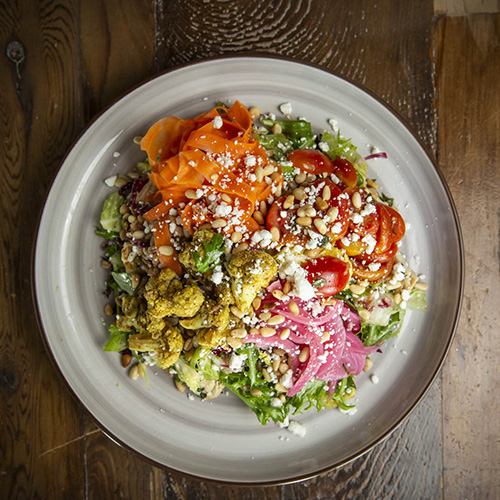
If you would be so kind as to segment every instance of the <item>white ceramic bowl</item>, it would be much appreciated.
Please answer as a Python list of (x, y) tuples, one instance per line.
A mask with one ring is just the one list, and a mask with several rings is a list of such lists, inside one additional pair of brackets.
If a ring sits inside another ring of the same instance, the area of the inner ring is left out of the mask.
[[(292, 481), (310, 477), (360, 456), (392, 432), (423, 396), (440, 369), (453, 337), (458, 318), (463, 286), (463, 255), (459, 225), (452, 199), (441, 174), (417, 138), (391, 110), (375, 97), (342, 78), (312, 66), (287, 60), (263, 57), (230, 57), (193, 64), (165, 73), (127, 94), (92, 122), (68, 154), (50, 190), (40, 222), (34, 261), (34, 289), (39, 318), (47, 348), (72, 392), (112, 439), (161, 466), (203, 478), (227, 482), (268, 484)], [(105, 272), (101, 267), (100, 239), (94, 234), (103, 200), (111, 191), (102, 181), (113, 174), (127, 171), (143, 156), (132, 140), (159, 118), (172, 114), (188, 118), (212, 107), (219, 98), (229, 103), (239, 98), (244, 104), (279, 114), (278, 105), (290, 101), (295, 116), (305, 116), (319, 132), (329, 128), (328, 119), (335, 118), (344, 136), (351, 137), (362, 155), (368, 155), (372, 144), (388, 154), (388, 158), (371, 161), (370, 177), (376, 177), (384, 192), (396, 198), (396, 205), (409, 225), (402, 248), (414, 270), (425, 275), (429, 285), (427, 313), (408, 312), (400, 337), (387, 343), (382, 354), (374, 354), (374, 371), (380, 382), (375, 386), (365, 373), (357, 378), (357, 413), (352, 416), (335, 411), (310, 411), (298, 418), (307, 428), (307, 436), (300, 438), (271, 424), (263, 426), (235, 396), (223, 396), (211, 402), (191, 399), (176, 390), (171, 378), (159, 369), (149, 371), (150, 390), (142, 380), (131, 381), (120, 363), (120, 354), (103, 352), (102, 348), (107, 339), (107, 325), (103, 313)]]

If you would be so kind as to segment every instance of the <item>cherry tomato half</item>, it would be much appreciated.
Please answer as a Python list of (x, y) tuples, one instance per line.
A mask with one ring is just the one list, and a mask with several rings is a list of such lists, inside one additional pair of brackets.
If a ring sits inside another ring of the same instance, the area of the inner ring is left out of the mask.
[(335, 175), (342, 183), (338, 186), (342, 189), (349, 187), (355, 187), (357, 183), (357, 174), (355, 169), (353, 165), (348, 160), (338, 157), (333, 161), (333, 172)]
[(288, 156), (288, 160), (292, 162), (294, 167), (309, 174), (318, 175), (325, 173), (330, 174), (334, 172), (334, 168), (332, 160), (329, 157), (317, 150), (311, 149), (298, 149), (291, 152)]
[(332, 296), (343, 290), (348, 284), (350, 277), (350, 265), (344, 261), (334, 257), (329, 256), (325, 256), (306, 262), (303, 266), (308, 273), (307, 280), (317, 288), (317, 294), (326, 297)]
[(352, 261), (353, 267), (353, 276), (358, 279), (373, 282), (379, 281), (388, 276), (392, 269), (393, 265), (393, 259), (392, 259), (385, 263), (381, 263), (377, 266), (371, 269), (363, 265), (355, 260)]

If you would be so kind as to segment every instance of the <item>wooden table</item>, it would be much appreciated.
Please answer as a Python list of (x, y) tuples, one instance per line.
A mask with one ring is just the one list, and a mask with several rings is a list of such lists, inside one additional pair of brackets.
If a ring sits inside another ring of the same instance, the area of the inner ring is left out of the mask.
[[(0, 71), (1, 203), (0, 347), (0, 498), (30, 498), (303, 499), (307, 498), (500, 499), (500, 397), (499, 393), (500, 255), (500, 3), (495, 0), (380, 0), (331, 1), (325, 0), (144, 0), (110, 1), (73, 0), (0, 1)], [(440, 376), (416, 410), (390, 438), (353, 463), (307, 482), (279, 487), (241, 489), (201, 482), (156, 468), (115, 445), (94, 424), (70, 394), (46, 355), (37, 325), (30, 292), (31, 248), (39, 212), (52, 178), (73, 141), (92, 118), (126, 90), (172, 66), (207, 57), (249, 51), (284, 55), (311, 61), (346, 76), (372, 90), (407, 119), (436, 156), (457, 204), (465, 241), (466, 281), (463, 310), (457, 335)]]

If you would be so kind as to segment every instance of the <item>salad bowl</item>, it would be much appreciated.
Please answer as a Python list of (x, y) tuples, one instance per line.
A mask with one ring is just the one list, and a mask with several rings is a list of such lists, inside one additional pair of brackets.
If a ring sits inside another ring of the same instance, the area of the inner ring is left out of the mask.
[[(427, 392), (444, 361), (458, 321), (463, 287), (463, 249), (457, 214), (444, 178), (421, 142), (392, 110), (370, 93), (339, 76), (304, 63), (265, 57), (227, 57), (184, 66), (160, 75), (121, 98), (89, 125), (63, 162), (48, 195), (40, 221), (34, 257), (34, 297), (46, 347), (70, 390), (110, 438), (157, 465), (205, 479), (242, 484), (276, 484), (304, 479), (345, 464), (368, 451), (397, 428)], [(103, 352), (109, 320), (104, 313), (106, 272), (101, 266), (100, 242), (94, 231), (103, 202), (110, 191), (104, 180), (127, 171), (145, 156), (132, 139), (143, 135), (154, 122), (168, 114), (187, 118), (203, 113), (219, 102), (237, 101), (277, 114), (282, 103), (290, 103), (294, 115), (307, 118), (318, 132), (338, 127), (346, 137), (350, 137), (361, 155), (369, 157), (375, 146), (387, 155), (369, 163), (369, 174), (393, 198), (408, 227), (401, 248), (411, 266), (429, 284), (426, 312), (408, 310), (399, 336), (386, 342), (374, 356), (372, 375), (362, 374), (356, 381), (356, 412), (310, 410), (297, 417), (307, 432), (301, 437), (270, 423), (263, 427), (237, 398), (226, 394), (212, 401), (196, 399), (178, 391), (166, 371), (152, 368), (148, 380), (131, 381), (119, 360), (119, 354)]]

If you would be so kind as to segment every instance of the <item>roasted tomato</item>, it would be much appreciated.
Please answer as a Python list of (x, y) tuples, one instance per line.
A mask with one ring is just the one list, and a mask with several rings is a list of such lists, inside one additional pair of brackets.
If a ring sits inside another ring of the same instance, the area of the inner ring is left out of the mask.
[(334, 174), (339, 181), (338, 186), (343, 189), (356, 186), (357, 182), (357, 174), (355, 168), (348, 160), (338, 157), (333, 160), (323, 153), (317, 150), (311, 149), (298, 149), (293, 151), (288, 155), (288, 159), (292, 162), (295, 168), (313, 175), (320, 175), (324, 173), (329, 174)]
[(333, 162), (329, 157), (317, 150), (311, 149), (298, 149), (291, 152), (288, 156), (288, 160), (292, 162), (295, 168), (307, 173), (315, 175), (320, 175), (324, 173), (330, 174), (334, 172)]
[(310, 283), (317, 288), (317, 294), (327, 297), (335, 295), (344, 289), (348, 284), (350, 277), (350, 267), (348, 263), (335, 257), (325, 256), (306, 262), (303, 266), (308, 273), (307, 278)]

